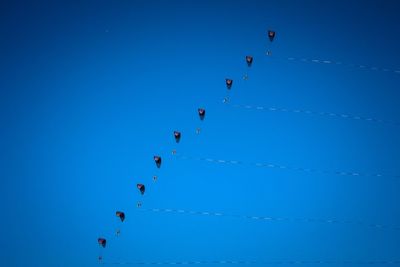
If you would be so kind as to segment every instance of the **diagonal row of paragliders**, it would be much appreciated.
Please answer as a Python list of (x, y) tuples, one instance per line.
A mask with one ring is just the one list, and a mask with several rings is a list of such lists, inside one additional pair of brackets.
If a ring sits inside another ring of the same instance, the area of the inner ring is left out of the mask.
[[(229, 95), (229, 91), (230, 91), (233, 85), (233, 79), (231, 78), (225, 78), (225, 84), (227, 89), (227, 93), (225, 98), (223, 99), (223, 103), (228, 103), (230, 99)], [(254, 59), (252, 55), (246, 55), (245, 57), (245, 61), (249, 70), (253, 63), (253, 59)], [(276, 32), (272, 30), (268, 30), (267, 33), (270, 42), (274, 42), (273, 41), (276, 35)], [(247, 71), (243, 76), (243, 80), (248, 80), (249, 77)], [(267, 56), (271, 56), (273, 54), (272, 53), (269, 49), (266, 53)]]
[[(157, 168), (161, 168), (162, 162), (162, 157), (158, 155), (153, 156), (153, 160)], [(205, 108), (198, 108), (197, 111), (200, 121), (205, 120), (206, 112)], [(106, 248), (107, 242), (106, 238), (100, 236), (97, 240), (99, 245), (102, 249)], [(180, 131), (174, 130), (173, 134), (176, 144), (180, 142), (182, 134)], [(141, 195), (144, 195), (146, 191), (146, 186), (139, 182), (136, 186), (139, 191)], [(230, 91), (233, 85), (233, 79), (227, 77), (225, 80), (226, 88)], [(115, 215), (119, 218), (122, 224), (125, 219), (125, 213), (122, 211), (116, 211)], [(249, 68), (252, 66), (253, 60), (253, 56), (247, 55), (245, 58), (246, 63)], [(276, 31), (268, 30), (267, 34), (270, 41), (272, 42), (275, 37)], [(97, 259), (102, 263), (103, 257), (101, 252)], [(201, 132), (201, 128), (197, 128), (195, 133), (199, 134)], [(116, 229), (116, 235), (119, 236), (120, 234), (120, 229)], [(243, 78), (247, 80), (249, 75), (245, 74)], [(141, 207), (143, 203), (138, 202), (137, 207)], [(229, 100), (228, 95), (224, 100), (224, 102)], [(153, 180), (157, 180), (157, 176), (153, 176)], [(268, 50), (267, 55), (269, 55), (272, 53)], [(177, 153), (173, 149), (173, 154)]]
[[(227, 95), (222, 102), (226, 103), (230, 101), (229, 94), (233, 86), (234, 81), (231, 77), (225, 77), (225, 84), (227, 91)], [(249, 78), (248, 73), (253, 64), (254, 59), (252, 55), (245, 55), (245, 62), (247, 66), (246, 72), (243, 76), (243, 80), (248, 80)], [(162, 159), (160, 155), (156, 155), (152, 158), (157, 168), (161, 168), (162, 163)], [(200, 121), (202, 121), (205, 119), (206, 111), (204, 108), (198, 108), (197, 111)], [(176, 143), (178, 143), (181, 141), (182, 133), (176, 130), (172, 133)], [(98, 243), (101, 249), (106, 248), (107, 241), (104, 237), (98, 237)], [(139, 182), (136, 186), (140, 194), (144, 195), (146, 191), (146, 186)], [(272, 30), (268, 30), (267, 33), (268, 38), (271, 43), (273, 42), (276, 36), (276, 32)], [(125, 213), (121, 211), (116, 211), (116, 215), (122, 223), (125, 219)], [(330, 61), (314, 60), (310, 60), (310, 62), (321, 63), (333, 63)], [(272, 53), (271, 50), (267, 50), (266, 55), (271, 57)], [(257, 219), (266, 219), (263, 217), (256, 217), (254, 216), (250, 218)], [(197, 128), (195, 133), (199, 134), (202, 128)], [(120, 230), (117, 228), (116, 233), (117, 237), (120, 233)], [(141, 208), (142, 203), (138, 201), (137, 206)], [(383, 227), (380, 225), (371, 225), (378, 228)], [(153, 180), (158, 180), (157, 176), (153, 176)], [(99, 255), (99, 260), (102, 261), (103, 256)], [(289, 60), (295, 60), (295, 58), (289, 58)], [(171, 153), (176, 154), (175, 149)], [(327, 220), (327, 222), (333, 222), (333, 220)], [(218, 216), (221, 216), (221, 213), (218, 213)], [(241, 216), (247, 218), (250, 216)], [(302, 59), (300, 61), (308, 61)], [(305, 113), (310, 113), (309, 111)], [(204, 211), (203, 214), (206, 214)]]
[[(227, 90), (227, 94), (225, 98), (223, 99), (223, 103), (228, 103), (230, 99), (229, 95), (229, 91), (230, 91), (233, 85), (233, 79), (231, 78), (225, 78), (225, 83)], [(248, 69), (252, 66), (253, 62), (253, 58), (254, 59), (252, 55), (246, 55), (245, 57), (245, 61), (247, 65)], [(267, 33), (270, 42), (274, 42), (273, 41), (276, 35), (276, 32), (272, 30), (268, 30)], [(249, 77), (247, 71), (243, 76), (243, 80), (248, 80)], [(266, 53), (267, 56), (271, 56), (273, 54), (272, 53), (269, 49)]]
[[(162, 158), (163, 157), (156, 155), (152, 157), (157, 168), (161, 168), (162, 162)], [(139, 191), (141, 195), (144, 195), (146, 191), (146, 187), (143, 183), (138, 183), (136, 186)], [(204, 120), (206, 112), (204, 108), (198, 108), (198, 114), (200, 121)], [(98, 243), (100, 247), (105, 248), (107, 243), (107, 240), (103, 237), (99, 237), (98, 239)], [(179, 143), (182, 135), (180, 131), (174, 131), (173, 134), (176, 143)], [(121, 211), (116, 211), (116, 216), (121, 220), (119, 221), (124, 222), (125, 218), (125, 213)], [(100, 262), (104, 258), (100, 254), (98, 258)], [(116, 231), (116, 235), (119, 236), (120, 232), (119, 228)], [(142, 203), (138, 201), (137, 207), (141, 207)], [(197, 133), (199, 133), (201, 128), (197, 128)], [(156, 180), (158, 176), (154, 176), (153, 179)]]

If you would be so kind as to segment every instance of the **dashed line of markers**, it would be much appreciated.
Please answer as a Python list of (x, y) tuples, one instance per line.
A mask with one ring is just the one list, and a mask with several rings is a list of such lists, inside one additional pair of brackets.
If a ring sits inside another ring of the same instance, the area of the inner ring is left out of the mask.
[(400, 122), (388, 120), (379, 119), (348, 114), (330, 112), (316, 111), (307, 110), (299, 109), (294, 109), (274, 107), (270, 107), (251, 105), (231, 104), (226, 100), (226, 104), (236, 108), (249, 109), (260, 111), (277, 112), (304, 114), (318, 116), (322, 116), (331, 118), (335, 118), (346, 119), (371, 122), (385, 124), (389, 124), (397, 126), (400, 126)]
[(330, 60), (314, 59), (303, 58), (291, 57), (287, 57), (287, 60), (292, 61), (304, 62), (320, 64), (324, 64), (341, 65), (349, 67), (362, 69), (367, 70), (375, 71), (390, 72), (398, 74), (400, 74), (400, 70), (395, 70), (387, 68), (380, 68), (372, 66), (368, 66), (361, 64), (344, 63), (344, 62)]
[(251, 220), (266, 221), (277, 221), (292, 222), (313, 223), (336, 224), (340, 224), (355, 225), (370, 228), (400, 230), (400, 226), (379, 224), (367, 223), (360, 221), (356, 221), (333, 219), (328, 219), (306, 218), (290, 218), (280, 217), (260, 216), (238, 215), (219, 212), (203, 211), (198, 211), (178, 209), (166, 208), (144, 208), (140, 211), (163, 213), (167, 213), (186, 214), (190, 215), (211, 216), (224, 217), (239, 218)]
[(214, 261), (152, 261), (146, 262), (142, 261), (134, 262), (115, 262), (103, 263), (101, 264), (116, 265), (207, 265), (218, 264), (229, 265), (251, 265), (255, 264), (266, 265), (302, 265), (306, 264), (313, 265), (327, 265), (332, 264), (349, 265), (347, 264), (356, 265), (389, 265), (400, 264), (400, 260), (373, 260), (359, 261), (343, 260), (339, 261), (331, 260), (278, 260), (264, 261), (242, 260), (218, 260)]
[(247, 163), (242, 161), (234, 160), (217, 159), (209, 158), (193, 157), (177, 154), (175, 155), (178, 159), (202, 161), (220, 164), (246, 165), (262, 168), (267, 168), (284, 169), (303, 172), (321, 174), (328, 175), (351, 176), (355, 177), (359, 176), (368, 177), (383, 177), (396, 178), (400, 178), (400, 175), (394, 175), (379, 173), (367, 173), (347, 171), (336, 171), (322, 170), (310, 168), (296, 167), (282, 165), (278, 164), (268, 163), (259, 163), (261, 162), (253, 163)]

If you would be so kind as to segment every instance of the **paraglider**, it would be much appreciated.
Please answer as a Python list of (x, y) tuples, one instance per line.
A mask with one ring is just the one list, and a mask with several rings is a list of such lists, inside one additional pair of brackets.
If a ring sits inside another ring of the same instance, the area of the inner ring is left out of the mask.
[(156, 164), (157, 168), (160, 168), (161, 166), (162, 160), (160, 156), (154, 156), (153, 158)]
[(153, 176), (153, 181), (156, 182), (158, 178), (157, 176)]
[[(106, 239), (101, 237), (98, 238), (98, 243), (100, 247), (100, 248), (98, 249), (103, 250), (101, 249), (106, 247)], [(103, 254), (101, 250), (99, 253), (98, 260), (101, 262), (103, 258), (102, 254)]]
[(122, 223), (125, 219), (125, 215), (124, 212), (118, 211), (116, 212), (116, 216), (120, 218), (120, 219)]
[[(253, 57), (249, 55), (248, 54), (245, 58), (248, 68), (250, 68), (252, 64), (253, 60)], [(243, 76), (244, 81), (245, 80), (248, 80), (248, 73), (245, 73)]]
[[(121, 211), (116, 211), (116, 216), (120, 219), (120, 223), (118, 224), (122, 224), (125, 219), (125, 213)], [(116, 230), (116, 236), (119, 236), (121, 232), (119, 228), (119, 226)]]
[(200, 120), (204, 120), (205, 116), (205, 109), (201, 108), (198, 109), (198, 115), (199, 113)]
[(270, 41), (272, 42), (274, 39), (276, 34), (275, 31), (269, 30), (268, 31), (268, 36)]
[(246, 58), (246, 62), (249, 68), (250, 67), (251, 67), (253, 61), (253, 57), (248, 55), (249, 56), (246, 56), (245, 60)]
[(230, 90), (232, 86), (233, 82), (233, 80), (228, 78), (225, 79), (227, 89)]
[(174, 131), (174, 136), (176, 143), (180, 143), (179, 142), (181, 138), (181, 133), (178, 131)]
[(142, 184), (137, 184), (137, 187), (142, 195), (145, 193), (145, 186)]
[(104, 238), (98, 238), (98, 244), (104, 248), (106, 247), (106, 239)]
[[(204, 108), (198, 108), (198, 114), (201, 121), (203, 121), (205, 117), (205, 112), (206, 112)], [(199, 134), (201, 130), (201, 128), (199, 127), (197, 128), (196, 129), (196, 134)]]

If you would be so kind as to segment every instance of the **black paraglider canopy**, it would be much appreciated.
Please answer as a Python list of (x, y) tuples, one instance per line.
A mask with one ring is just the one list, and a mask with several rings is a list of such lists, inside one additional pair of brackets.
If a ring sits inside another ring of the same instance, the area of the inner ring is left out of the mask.
[(142, 184), (137, 184), (137, 187), (142, 195), (145, 193), (145, 186)]
[(102, 237), (98, 238), (98, 244), (104, 248), (106, 247), (106, 239), (104, 238), (100, 238)]
[(125, 218), (125, 216), (124, 212), (120, 211), (117, 211), (116, 214), (116, 216), (120, 218), (121, 222), (123, 222)]
[(181, 133), (178, 131), (174, 131), (174, 137), (176, 142), (178, 143), (179, 142), (181, 137)]
[(247, 57), (246, 55), (246, 62), (249, 67), (251, 66), (253, 61), (253, 57), (248, 55)]
[(233, 80), (228, 78), (225, 79), (225, 80), (227, 88), (227, 89), (231, 89), (233, 82)]
[(155, 162), (157, 167), (160, 168), (162, 161), (162, 160), (160, 156), (154, 156), (153, 158)]
[(274, 40), (276, 34), (275, 31), (271, 30), (268, 30), (268, 36), (271, 42)]
[(199, 108), (198, 111), (199, 116), (201, 120), (203, 120), (205, 116), (205, 109), (201, 108)]

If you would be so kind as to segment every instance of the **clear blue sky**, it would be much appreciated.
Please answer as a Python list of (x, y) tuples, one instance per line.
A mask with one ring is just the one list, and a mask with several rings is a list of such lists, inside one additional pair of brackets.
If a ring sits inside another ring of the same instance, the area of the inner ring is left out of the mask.
[[(400, 122), (400, 73), (394, 72), (400, 68), (400, 5), (392, 1), (224, 1), (2, 1), (0, 5), (1, 54), (0, 73), (0, 137), (1, 217), (0, 266), (98, 266), (97, 255), (102, 252), (105, 263), (131, 262), (240, 260), (337, 261), (325, 266), (344, 266), (340, 261), (400, 260), (400, 229), (371, 227), (350, 223), (325, 223), (334, 220), (400, 226), (399, 193), (400, 157), (399, 125), (327, 115), (235, 108), (233, 104), (329, 112)], [(360, 176), (259, 167), (248, 164), (227, 164), (175, 158), (171, 154), (172, 148), (189, 157), (269, 163), (327, 171), (360, 172)], [(144, 211), (152, 208), (164, 208), (305, 220), (272, 221), (221, 216), (210, 216)], [(231, 107), (223, 104), (226, 76), (234, 79), (231, 95)], [(244, 58), (248, 54), (255, 56), (247, 82), (241, 78), (247, 68)], [(301, 62), (301, 58), (328, 60), (344, 64)], [(117, 209), (126, 212), (126, 221), (121, 225), (114, 214)], [(96, 241), (100, 235), (108, 239), (107, 249), (100, 249)], [(158, 170), (152, 160), (157, 153), (163, 157), (163, 166)], [(201, 123), (196, 113), (198, 107), (205, 107), (207, 115)], [(276, 30), (276, 38), (271, 44), (266, 35), (267, 28)], [(182, 132), (181, 142), (176, 146), (173, 137), (174, 129)], [(146, 184), (146, 194), (141, 197), (135, 183)], [(122, 228), (120, 238), (114, 235), (116, 227)], [(135, 205), (139, 200), (144, 204), (140, 211)], [(273, 51), (271, 58), (264, 55), (267, 50)], [(380, 69), (359, 68), (359, 64)], [(313, 222), (307, 219), (320, 219), (325, 222)], [(197, 136), (196, 127), (203, 128)], [(377, 173), (383, 177), (370, 176)]]

